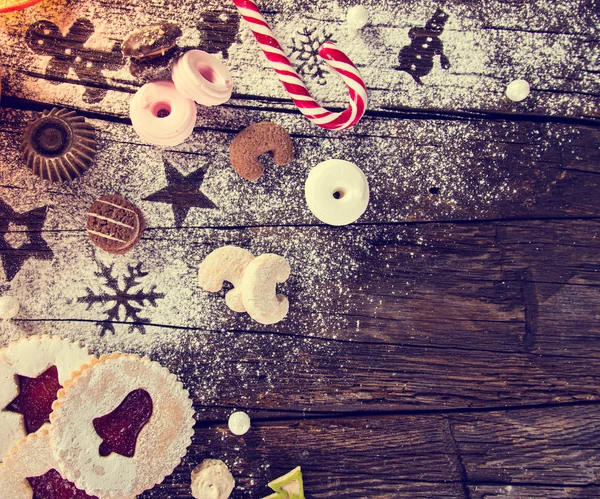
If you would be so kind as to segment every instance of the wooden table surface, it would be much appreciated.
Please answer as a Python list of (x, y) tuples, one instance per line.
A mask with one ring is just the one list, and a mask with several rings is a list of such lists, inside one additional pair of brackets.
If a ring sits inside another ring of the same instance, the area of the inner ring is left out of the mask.
[[(332, 133), (313, 126), (296, 111), (231, 2), (179, 0), (45, 0), (33, 9), (0, 17), (0, 64), (4, 67), (0, 133), (0, 294), (16, 295), (23, 307), (17, 319), (0, 325), (0, 346), (27, 334), (58, 334), (84, 342), (97, 354), (123, 350), (148, 355), (179, 375), (195, 402), (197, 422), (192, 448), (174, 474), (141, 498), (189, 498), (190, 470), (206, 457), (224, 459), (238, 482), (233, 498), (264, 497), (269, 481), (300, 464), (308, 498), (600, 498), (600, 8), (597, 0), (365, 1), (372, 22), (359, 32), (347, 28), (345, 17), (351, 2), (267, 0), (258, 3), (321, 104), (337, 109), (345, 107), (346, 89), (314, 54), (321, 41), (334, 39), (359, 67), (370, 90), (369, 111), (355, 129)], [(170, 75), (168, 64), (138, 68), (120, 55), (120, 43), (131, 29), (167, 19), (181, 26), (180, 49), (200, 48), (219, 55), (231, 70), (235, 88), (232, 100), (217, 108), (199, 107), (195, 133), (183, 145), (161, 149), (144, 143), (130, 127), (129, 99), (143, 83)], [(196, 283), (197, 266), (210, 251), (225, 244), (284, 255), (292, 265), (292, 277), (280, 287), (291, 303), (289, 317), (274, 326), (263, 326), (226, 308), (222, 293), (206, 294)], [(79, 180), (62, 186), (37, 179), (23, 164), (18, 151), (23, 129), (36, 113), (54, 106), (74, 109), (96, 127), (99, 146), (96, 164)], [(371, 203), (358, 223), (342, 228), (322, 225), (305, 206), (303, 186), (308, 170), (333, 156), (358, 163), (370, 181)], [(128, 255), (113, 257), (93, 247), (85, 232), (86, 209), (100, 194), (119, 193), (141, 208), (149, 225), (140, 244)], [(292, 164), (278, 168), (268, 158), (265, 177), (253, 184), (238, 177), (229, 164), (228, 145), (241, 128), (260, 121), (275, 121), (290, 131), (297, 152)], [(439, 8), (448, 17), (439, 39), (444, 53), (418, 52), (425, 61), (420, 85), (399, 56)], [(241, 438), (228, 432), (226, 420), (234, 408), (249, 412), (253, 428)], [(507, 83), (519, 77), (531, 82), (532, 94), (519, 104), (503, 96)], [(56, 26), (42, 36), (33, 24), (42, 19)]]

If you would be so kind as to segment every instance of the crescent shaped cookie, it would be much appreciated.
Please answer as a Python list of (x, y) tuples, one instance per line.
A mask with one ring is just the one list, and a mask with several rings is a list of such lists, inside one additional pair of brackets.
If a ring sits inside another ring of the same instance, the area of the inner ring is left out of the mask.
[(4, 456), (10, 449), (29, 434), (39, 430), (49, 419), (52, 404), (60, 387), (84, 364), (93, 359), (88, 350), (75, 343), (57, 336), (34, 336), (13, 343), (0, 351), (0, 457)]
[(193, 433), (194, 413), (188, 393), (173, 374), (156, 362), (135, 355), (113, 354), (103, 356), (87, 365), (60, 390), (51, 415), (51, 436), (54, 455), (65, 478), (90, 494), (109, 499), (134, 496), (162, 481), (180, 462), (190, 444)]

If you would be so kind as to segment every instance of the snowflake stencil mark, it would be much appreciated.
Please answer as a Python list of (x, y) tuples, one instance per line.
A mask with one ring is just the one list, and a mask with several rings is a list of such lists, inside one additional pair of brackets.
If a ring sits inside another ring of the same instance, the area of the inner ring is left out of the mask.
[(324, 86), (326, 83), (326, 75), (325, 62), (320, 59), (318, 55), (318, 50), (321, 45), (327, 41), (331, 41), (331, 34), (326, 31), (322, 28), (317, 28), (312, 31), (305, 27), (298, 31), (296, 36), (292, 37), (293, 46), (290, 56), (295, 65), (298, 73), (303, 76), (314, 78), (317, 84)]
[(156, 300), (164, 298), (164, 293), (155, 293), (156, 285), (153, 285), (147, 293), (141, 289), (133, 289), (142, 285), (139, 281), (149, 274), (141, 270), (142, 265), (141, 261), (137, 266), (128, 265), (128, 275), (123, 277), (124, 285), (120, 286), (118, 277), (113, 277), (113, 269), (114, 265), (106, 266), (98, 262), (101, 271), (94, 273), (105, 281), (102, 286), (107, 289), (95, 294), (90, 288), (86, 288), (87, 295), (78, 298), (77, 303), (87, 303), (87, 311), (95, 304), (112, 304), (105, 312), (107, 318), (103, 321), (98, 321), (97, 325), (102, 327), (100, 335), (103, 336), (108, 332), (115, 334), (114, 322), (119, 322), (119, 316), (122, 306), (124, 313), (124, 323), (130, 318), (132, 322), (129, 328), (130, 333), (137, 329), (140, 333), (145, 334), (145, 325), (150, 323), (149, 319), (141, 317), (138, 315), (147, 304), (157, 307)]

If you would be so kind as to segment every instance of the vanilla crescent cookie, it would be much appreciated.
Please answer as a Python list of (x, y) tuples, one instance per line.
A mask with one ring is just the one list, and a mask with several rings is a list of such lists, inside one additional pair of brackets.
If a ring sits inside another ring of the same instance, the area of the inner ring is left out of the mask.
[(6, 454), (12, 447), (29, 434), (36, 432), (49, 420), (52, 404), (60, 387), (71, 377), (72, 373), (94, 358), (87, 349), (66, 339), (56, 336), (34, 336), (16, 341), (0, 351), (0, 458)]
[(54, 455), (65, 478), (87, 493), (108, 499), (134, 496), (162, 481), (180, 462), (191, 442), (194, 422), (194, 411), (188, 393), (173, 374), (156, 362), (135, 355), (113, 354), (103, 356), (82, 368), (59, 392), (51, 418), (51, 438)]
[(37, 432), (29, 435), (17, 445), (13, 447), (0, 465), (0, 493), (2, 498), (19, 499), (30, 499), (40, 497), (46, 497), (43, 492), (49, 490), (55, 493), (57, 497), (69, 497), (73, 499), (94, 499), (64, 479), (57, 470), (58, 466), (52, 453), (49, 436), (49, 427), (45, 427)]

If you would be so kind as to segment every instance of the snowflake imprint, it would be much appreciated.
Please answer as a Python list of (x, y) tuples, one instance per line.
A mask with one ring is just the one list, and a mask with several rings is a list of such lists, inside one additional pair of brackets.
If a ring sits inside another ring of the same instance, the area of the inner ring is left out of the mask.
[(293, 44), (290, 57), (298, 73), (302, 76), (310, 77), (315, 79), (316, 83), (323, 86), (326, 85), (326, 63), (319, 58), (318, 53), (319, 47), (327, 41), (331, 41), (331, 34), (322, 27), (318, 27), (311, 31), (305, 27), (297, 31), (297, 34), (292, 39)]
[(146, 305), (145, 301), (154, 307), (158, 306), (155, 300), (164, 298), (164, 293), (155, 293), (156, 285), (152, 285), (148, 292), (143, 291), (143, 287), (138, 290), (133, 289), (142, 285), (141, 280), (149, 274), (141, 270), (142, 265), (141, 261), (136, 266), (128, 265), (128, 275), (123, 277), (124, 283), (122, 287), (119, 283), (119, 277), (114, 277), (112, 272), (114, 265), (106, 266), (99, 262), (100, 271), (94, 274), (105, 281), (101, 285), (107, 289), (95, 294), (90, 288), (86, 288), (87, 295), (77, 299), (77, 303), (86, 303), (88, 311), (94, 304), (106, 304), (110, 307), (105, 311), (106, 319), (96, 323), (102, 327), (100, 334), (102, 337), (107, 332), (116, 333), (113, 322), (120, 322), (119, 315), (122, 307), (125, 315), (120, 321), (125, 322), (130, 318), (132, 323), (129, 328), (130, 333), (137, 329), (140, 333), (145, 334), (145, 324), (150, 324), (150, 319), (145, 318), (138, 315)]

